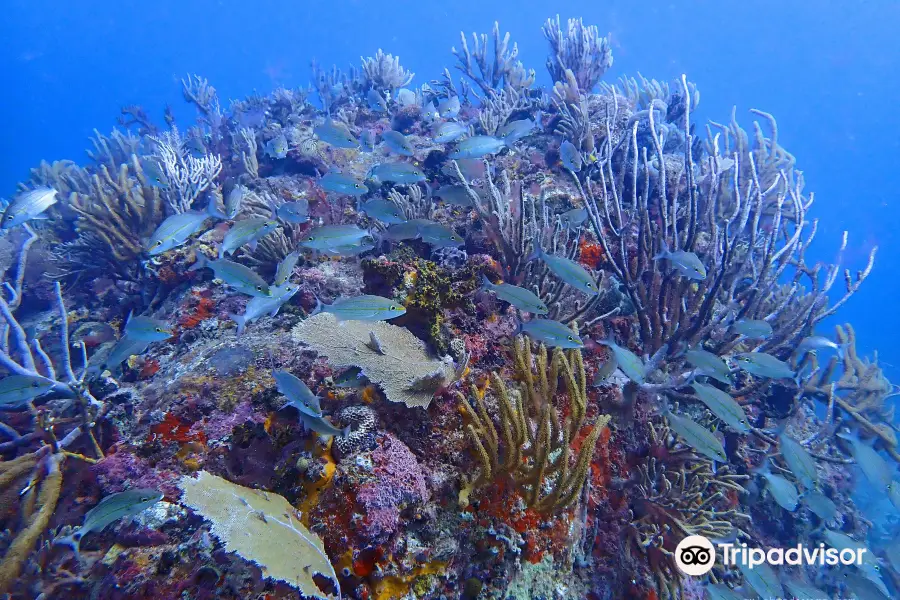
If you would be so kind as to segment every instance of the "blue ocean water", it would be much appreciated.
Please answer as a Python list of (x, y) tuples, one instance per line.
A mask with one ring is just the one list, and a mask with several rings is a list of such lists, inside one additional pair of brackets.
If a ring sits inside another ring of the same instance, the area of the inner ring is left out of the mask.
[(876, 266), (869, 280), (839, 316), (855, 324), (864, 353), (878, 349), (888, 375), (900, 380), (896, 302), (900, 289), (894, 266), (900, 261), (896, 201), (900, 183), (900, 114), (894, 100), (900, 92), (900, 46), (895, 41), (900, 5), (893, 1), (819, 2), (766, 0), (750, 3), (672, 2), (655, 4), (623, 2), (558, 2), (551, 11), (541, 2), (368, 2), (343, 0), (302, 2), (270, 1), (260, 4), (222, 0), (164, 1), (153, 3), (94, 0), (66, 4), (53, 0), (8, 0), (0, 30), (0, 55), (7, 91), (0, 96), (3, 135), (0, 139), (0, 195), (9, 195), (39, 160), (82, 159), (92, 129), (109, 132), (122, 105), (140, 104), (157, 118), (167, 103), (182, 118), (193, 114), (181, 99), (180, 79), (192, 72), (208, 78), (223, 98), (241, 98), (255, 90), (266, 93), (278, 85), (301, 86), (310, 80), (309, 60), (345, 68), (380, 49), (400, 56), (419, 84), (439, 77), (443, 68), (455, 64), (449, 48), (459, 45), (459, 32), (489, 31), (494, 20), (511, 33), (525, 65), (535, 69), (541, 83), (547, 83), (546, 44), (539, 29), (551, 12), (580, 17), (611, 35), (615, 62), (605, 80), (637, 74), (668, 81), (686, 73), (702, 92), (698, 117), (725, 122), (736, 105), (739, 122), (750, 124), (749, 108), (768, 111), (778, 118), (780, 140), (795, 156), (817, 201), (812, 214), (822, 220), (813, 254), (825, 261), (833, 258), (843, 230), (851, 232), (843, 263), (853, 272), (863, 267), (872, 245), (880, 246)]

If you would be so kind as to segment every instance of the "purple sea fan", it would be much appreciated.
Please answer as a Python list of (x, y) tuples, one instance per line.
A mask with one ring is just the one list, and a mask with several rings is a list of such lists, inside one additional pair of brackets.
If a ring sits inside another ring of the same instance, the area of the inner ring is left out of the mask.
[(375, 479), (364, 484), (357, 494), (357, 501), (365, 514), (364, 529), (366, 537), (375, 543), (382, 543), (398, 529), (401, 511), (408, 506), (425, 504), (430, 496), (426, 483), (426, 476), (415, 456), (405, 444), (391, 434), (384, 434), (377, 449), (372, 454)]

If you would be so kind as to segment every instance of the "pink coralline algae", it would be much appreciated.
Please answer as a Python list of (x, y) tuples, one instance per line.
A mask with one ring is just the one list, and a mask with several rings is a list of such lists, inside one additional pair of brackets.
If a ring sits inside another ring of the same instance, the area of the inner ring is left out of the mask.
[(412, 505), (422, 504), (428, 500), (429, 494), (424, 471), (415, 456), (404, 443), (390, 434), (384, 434), (377, 449), (372, 454), (375, 479), (362, 485), (357, 495), (357, 501), (365, 515), (364, 526), (365, 534), (372, 542), (381, 543), (397, 530), (402, 510)]
[(104, 459), (91, 467), (105, 493), (108, 494), (122, 491), (129, 488), (143, 488), (156, 489), (171, 497), (177, 497), (179, 493), (174, 483), (179, 475), (173, 472), (154, 469), (148, 461), (134, 454), (131, 449), (121, 448), (113, 453), (108, 453)]

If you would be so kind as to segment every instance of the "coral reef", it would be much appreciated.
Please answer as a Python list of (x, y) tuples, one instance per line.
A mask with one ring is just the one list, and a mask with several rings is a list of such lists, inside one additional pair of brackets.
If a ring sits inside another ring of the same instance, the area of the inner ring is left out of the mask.
[[(499, 599), (699, 598), (714, 584), (766, 596), (743, 570), (718, 563), (704, 578), (684, 578), (673, 555), (680, 541), (695, 534), (763, 547), (812, 545), (838, 532), (872, 551), (880, 570), (853, 572), (898, 594), (886, 541), (895, 538), (896, 464), (900, 461), (892, 399), (897, 393), (878, 360), (861, 356), (852, 324), (822, 329), (862, 287), (874, 265), (876, 248), (854, 273), (845, 263), (846, 233), (834, 264), (814, 263), (810, 246), (817, 230), (813, 200), (771, 114), (751, 110), (753, 123), (696, 121), (700, 90), (685, 77), (669, 83), (640, 77), (602, 81), (613, 60), (609, 43), (592, 24), (555, 17), (544, 24), (552, 86), (542, 90), (499, 25), (453, 49), (461, 77), (444, 72), (418, 88), (397, 57), (381, 52), (344, 71), (313, 64), (312, 85), (223, 102), (207, 79), (189, 74), (179, 86), (196, 119), (178, 130), (171, 109), (158, 124), (140, 105), (122, 108), (119, 131), (94, 137), (84, 166), (65, 160), (37, 165), (5, 208), (0, 255), (0, 593), (16, 598), (204, 598)], [(814, 583), (829, 597), (860, 596), (852, 577), (794, 566), (777, 574)], [(129, 506), (101, 528), (95, 510), (145, 493), (157, 503)]]

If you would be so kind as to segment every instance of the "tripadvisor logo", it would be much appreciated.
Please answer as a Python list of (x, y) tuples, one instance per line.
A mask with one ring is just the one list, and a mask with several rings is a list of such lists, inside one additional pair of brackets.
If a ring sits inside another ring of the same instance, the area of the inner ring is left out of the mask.
[[(763, 564), (778, 566), (787, 564), (792, 566), (805, 565), (818, 566), (853, 565), (859, 566), (863, 564), (863, 555), (867, 552), (866, 548), (847, 548), (840, 550), (833, 548), (826, 548), (824, 544), (820, 544), (816, 547), (808, 547), (800, 544), (790, 548), (772, 548), (767, 551), (761, 548), (749, 547), (745, 544), (717, 543), (722, 552), (722, 564), (726, 566), (741, 565), (752, 569)], [(703, 576), (712, 569), (716, 561), (716, 551), (712, 542), (704, 536), (690, 535), (681, 540), (675, 549), (675, 562), (680, 571), (689, 576)]]
[(675, 561), (677, 566), (683, 573), (693, 576), (702, 576), (709, 572), (714, 566), (716, 557), (715, 549), (711, 541), (707, 537), (696, 535), (690, 535), (681, 540), (675, 550)]

